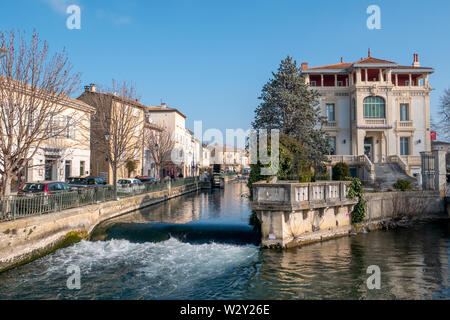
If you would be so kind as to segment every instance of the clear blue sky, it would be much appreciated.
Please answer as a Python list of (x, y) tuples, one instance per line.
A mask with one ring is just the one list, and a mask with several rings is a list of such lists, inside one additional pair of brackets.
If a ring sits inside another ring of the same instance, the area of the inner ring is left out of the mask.
[[(204, 128), (249, 128), (262, 86), (284, 57), (289, 54), (299, 62), (306, 61), (312, 66), (339, 62), (341, 55), (347, 63), (367, 56), (369, 46), (373, 56), (408, 65), (412, 63), (414, 53), (419, 53), (421, 65), (436, 68), (430, 81), (434, 89), (431, 101), (433, 114), (445, 87), (450, 87), (450, 21), (450, 0), (369, 0), (310, 1), (296, 0), (213, 0), (201, 1), (167, 0), (163, 1), (87, 0), (2, 0), (0, 6), (0, 29), (37, 29), (43, 39), (48, 40), (53, 50), (60, 50), (65, 46), (77, 71), (82, 73), (83, 85), (89, 83), (110, 84), (111, 79), (134, 81), (144, 104), (159, 105), (162, 98), (170, 106), (177, 107), (188, 116), (188, 126), (192, 129), (194, 120), (204, 120)], [(81, 8), (81, 30), (67, 30), (65, 8), (71, 4), (78, 4)], [(381, 30), (368, 30), (366, 26), (366, 9), (371, 3), (381, 7)]]

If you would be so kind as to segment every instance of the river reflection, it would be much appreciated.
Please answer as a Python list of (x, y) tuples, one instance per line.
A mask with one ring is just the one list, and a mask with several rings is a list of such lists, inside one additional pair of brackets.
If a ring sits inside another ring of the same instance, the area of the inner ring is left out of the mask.
[[(100, 226), (96, 232), (98, 241), (84, 241), (27, 264), (0, 274), (0, 299), (288, 299), (449, 299), (450, 224), (448, 220), (418, 224), (412, 228), (372, 232), (323, 242), (289, 250), (262, 250), (251, 241), (252, 227), (248, 225), (250, 210), (248, 197), (242, 196), (249, 193), (243, 182), (227, 183), (225, 190), (204, 191), (183, 196), (109, 221)], [(66, 270), (68, 265), (77, 265), (81, 268), (82, 290), (68, 290), (66, 286), (67, 276)], [(366, 272), (369, 265), (378, 265), (381, 271), (381, 290), (369, 290), (365, 282), (369, 276)]]

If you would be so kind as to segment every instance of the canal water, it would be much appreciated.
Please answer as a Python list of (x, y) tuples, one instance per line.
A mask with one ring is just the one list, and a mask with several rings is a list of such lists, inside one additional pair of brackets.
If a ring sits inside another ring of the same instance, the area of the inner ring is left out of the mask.
[[(84, 241), (22, 266), (0, 274), (0, 299), (449, 299), (450, 223), (446, 221), (419, 224), (412, 228), (371, 232), (288, 250), (261, 250), (258, 245), (259, 234), (249, 224), (250, 211), (247, 188), (243, 182), (231, 182), (222, 190), (204, 191), (183, 196), (153, 207), (126, 215), (101, 225), (96, 229), (92, 241)], [(367, 285), (367, 266), (378, 265), (381, 271), (381, 289), (368, 290)], [(81, 274), (81, 290), (69, 290), (66, 285), (69, 275), (67, 270), (69, 266), (79, 266)]]

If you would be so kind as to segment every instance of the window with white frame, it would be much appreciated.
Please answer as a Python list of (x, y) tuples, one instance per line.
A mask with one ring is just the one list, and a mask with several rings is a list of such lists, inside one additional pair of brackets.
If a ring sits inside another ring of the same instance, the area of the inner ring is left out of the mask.
[(382, 97), (374, 96), (370, 96), (364, 99), (364, 118), (385, 118), (385, 101)]
[(326, 107), (327, 121), (332, 122), (336, 121), (335, 120), (335, 104), (326, 104)]
[(329, 155), (336, 155), (336, 137), (328, 137), (328, 141), (330, 149), (329, 150)]
[(409, 145), (410, 138), (408, 137), (400, 137), (400, 155), (408, 155), (410, 154)]
[(407, 104), (400, 104), (400, 121), (409, 121), (409, 105)]

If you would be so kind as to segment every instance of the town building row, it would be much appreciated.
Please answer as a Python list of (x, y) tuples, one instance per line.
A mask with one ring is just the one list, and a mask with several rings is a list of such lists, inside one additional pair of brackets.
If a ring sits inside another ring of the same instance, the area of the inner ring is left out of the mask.
[[(249, 166), (248, 154), (245, 150), (232, 147), (209, 146), (194, 137), (194, 133), (186, 127), (186, 115), (176, 108), (168, 107), (165, 102), (158, 106), (148, 106), (136, 100), (131, 100), (118, 95), (99, 91), (95, 84), (90, 84), (77, 99), (68, 97), (60, 102), (62, 106), (60, 115), (53, 117), (51, 127), (55, 129), (62, 128), (58, 134), (42, 142), (25, 167), (19, 174), (16, 181), (13, 181), (13, 189), (18, 187), (22, 182), (53, 181), (67, 181), (70, 177), (91, 176), (101, 177), (109, 183), (113, 183), (113, 169), (108, 157), (108, 148), (113, 148), (114, 144), (112, 131), (118, 130), (116, 122), (95, 116), (100, 112), (112, 115), (119, 105), (126, 105), (130, 110), (138, 125), (132, 130), (128, 131), (129, 138), (124, 140), (132, 146), (119, 161), (117, 168), (117, 179), (139, 176), (148, 176), (159, 180), (168, 176), (176, 178), (198, 176), (202, 171), (211, 170), (214, 163), (222, 164), (221, 169), (238, 172)], [(160, 137), (166, 131), (172, 143), (171, 151), (162, 162), (159, 168), (145, 139)]]

